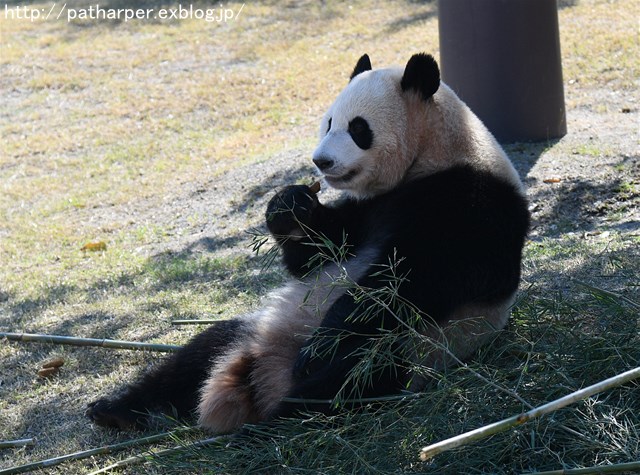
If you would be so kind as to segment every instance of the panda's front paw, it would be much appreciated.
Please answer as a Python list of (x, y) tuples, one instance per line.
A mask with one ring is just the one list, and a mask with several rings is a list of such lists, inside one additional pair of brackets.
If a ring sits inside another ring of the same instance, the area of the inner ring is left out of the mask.
[(310, 224), (312, 215), (319, 203), (316, 195), (309, 186), (302, 185), (287, 186), (271, 199), (267, 207), (266, 216), (266, 220), (267, 226), (272, 235), (277, 238), (286, 238), (301, 239), (309, 233), (308, 225)]

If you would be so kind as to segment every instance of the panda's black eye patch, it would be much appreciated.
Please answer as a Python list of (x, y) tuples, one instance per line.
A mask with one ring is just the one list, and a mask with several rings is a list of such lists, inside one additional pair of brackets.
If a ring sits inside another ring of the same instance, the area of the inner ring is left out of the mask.
[(348, 127), (348, 132), (355, 143), (360, 149), (366, 150), (371, 147), (373, 140), (373, 133), (369, 126), (368, 122), (363, 118), (358, 116), (350, 121)]
[(332, 121), (332, 120), (330, 117), (328, 120), (328, 125), (327, 129), (325, 133), (325, 135), (328, 134), (331, 129)]

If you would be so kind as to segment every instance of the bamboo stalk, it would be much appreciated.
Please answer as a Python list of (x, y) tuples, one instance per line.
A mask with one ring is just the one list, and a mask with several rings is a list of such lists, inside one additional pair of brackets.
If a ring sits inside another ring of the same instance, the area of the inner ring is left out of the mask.
[(25, 439), (20, 439), (14, 440), (0, 441), (0, 449), (20, 447), (30, 445), (35, 445), (35, 442), (33, 438), (29, 438)]
[(533, 472), (525, 475), (578, 475), (597, 474), (614, 473), (627, 472), (640, 471), (640, 461), (632, 462), (608, 465), (604, 466), (596, 466), (584, 468), (570, 469), (563, 469), (551, 471), (537, 472)]
[(621, 385), (634, 379), (640, 377), (640, 367), (638, 367), (577, 391), (526, 412), (445, 440), (422, 448), (419, 455), (422, 460), (427, 460), (441, 453), (470, 443), (509, 429), (541, 416), (598, 393)]
[(182, 431), (172, 431), (127, 441), (120, 443), (65, 455), (31, 463), (2, 470), (0, 470), (0, 475), (10, 475), (27, 472), (37, 469), (46, 468), (58, 465), (64, 462), (81, 460), (96, 455), (111, 454), (128, 448), (153, 443), (162, 440)]
[(221, 320), (205, 319), (178, 319), (180, 320), (175, 320), (171, 321), (172, 326), (173, 325), (181, 325), (202, 324), (213, 324), (220, 321)]
[(177, 345), (159, 344), (115, 340), (103, 339), (85, 338), (66, 336), (20, 333), (12, 333), (0, 332), (0, 338), (6, 338), (11, 341), (30, 342), (37, 342), (57, 344), (77, 346), (93, 346), (105, 348), (121, 349), (142, 350), (162, 352), (175, 352), (181, 347)]
[(229, 436), (224, 435), (222, 436), (217, 436), (195, 442), (191, 444), (184, 445), (180, 445), (170, 448), (160, 450), (153, 452), (151, 451), (145, 454), (136, 455), (122, 460), (93, 472), (89, 473), (89, 475), (99, 475), (110, 471), (116, 469), (145, 462), (154, 457), (159, 457), (172, 454), (182, 450), (207, 446), (217, 442), (228, 437)]
[[(424, 397), (425, 393), (417, 392), (418, 393), (404, 392), (403, 393), (384, 396), (348, 399), (340, 400), (346, 404), (360, 404), (384, 402), (400, 401), (421, 398), (419, 397)], [(333, 399), (316, 399), (289, 397), (283, 397), (280, 401), (285, 402), (304, 404), (332, 404), (336, 401)]]

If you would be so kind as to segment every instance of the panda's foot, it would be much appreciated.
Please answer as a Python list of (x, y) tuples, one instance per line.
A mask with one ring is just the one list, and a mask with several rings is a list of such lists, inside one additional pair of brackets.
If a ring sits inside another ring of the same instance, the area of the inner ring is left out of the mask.
[(90, 403), (85, 411), (85, 415), (94, 423), (100, 426), (114, 428), (121, 430), (142, 430), (147, 428), (147, 415), (135, 412), (128, 407), (119, 404), (115, 401), (103, 398)]

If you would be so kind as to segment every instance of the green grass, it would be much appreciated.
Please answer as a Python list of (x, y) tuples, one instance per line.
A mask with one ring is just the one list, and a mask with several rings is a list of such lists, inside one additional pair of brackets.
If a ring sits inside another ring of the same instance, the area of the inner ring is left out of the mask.
[[(238, 21), (220, 25), (191, 21), (114, 23), (10, 20), (0, 13), (0, 288), (0, 329), (180, 344), (200, 329), (196, 326), (173, 327), (170, 320), (182, 318), (227, 318), (258, 306), (259, 298), (284, 280), (278, 266), (265, 270), (250, 250), (251, 239), (246, 230), (261, 223), (264, 198), (275, 186), (269, 173), (260, 182), (221, 187), (226, 173), (286, 156), (294, 167), (311, 155), (319, 116), (347, 81), (354, 61), (365, 51), (371, 55), (374, 67), (402, 63), (415, 51), (438, 53), (436, 2), (352, 2), (348, 5), (332, 1), (283, 5), (277, 2), (248, 2)], [(418, 462), (417, 451), (422, 445), (521, 411), (520, 403), (488, 386), (467, 368), (439, 375), (431, 391), (411, 403), (367, 408), (361, 414), (280, 424), (267, 437), (154, 462), (124, 473), (238, 473), (249, 471), (282, 473), (497, 472), (606, 464), (638, 459), (637, 384), (614, 390), (509, 433), (440, 457), (431, 465)], [(632, 211), (639, 183), (630, 162), (611, 165), (621, 176), (615, 191), (628, 207), (606, 208), (607, 228), (599, 235), (566, 217), (527, 245), (522, 296), (509, 329), (473, 362), (470, 368), (537, 404), (639, 363), (637, 313), (624, 302), (582, 287), (575, 279), (638, 300), (638, 236), (615, 225)], [(0, 451), (0, 468), (126, 440), (134, 436), (93, 429), (82, 416), (86, 403), (127, 381), (160, 357), (154, 354), (1, 342), (0, 347), (0, 440), (35, 436), (36, 446)], [(585, 0), (559, 10), (569, 114), (584, 107), (615, 125), (616, 107), (602, 91), (635, 92), (638, 73), (637, 8), (633, 0)], [(516, 144), (510, 148), (522, 155), (555, 153), (580, 158), (618, 157), (617, 147), (594, 131), (594, 139), (584, 143)], [(45, 381), (34, 376), (41, 362), (57, 354), (67, 360), (59, 377)], [(50, 469), (49, 473), (80, 473), (109, 464), (110, 456)], [(293, 181), (307, 178), (289, 168), (268, 172)], [(105, 252), (82, 252), (80, 247), (95, 240), (107, 243)], [(558, 425), (562, 424), (585, 435), (579, 438)], [(33, 3), (34, 7), (49, 9), (53, 3)], [(224, 4), (237, 10), (241, 2)]]

